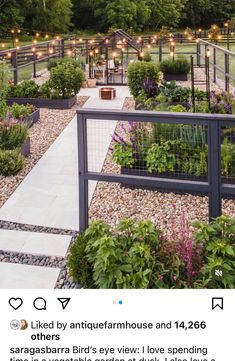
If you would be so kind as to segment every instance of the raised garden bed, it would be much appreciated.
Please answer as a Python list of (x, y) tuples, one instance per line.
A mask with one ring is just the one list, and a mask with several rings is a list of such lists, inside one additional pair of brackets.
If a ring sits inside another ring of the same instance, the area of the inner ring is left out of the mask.
[(12, 105), (14, 103), (27, 105), (25, 104), (31, 104), (38, 108), (59, 109), (70, 109), (76, 102), (77, 97), (76, 95), (72, 97), (67, 99), (52, 99), (32, 98), (9, 98), (7, 99), (7, 103), (8, 105)]
[(164, 74), (164, 80), (167, 81), (187, 81), (188, 79), (188, 74)]
[(27, 157), (30, 153), (30, 138), (28, 137), (25, 141), (21, 147), (21, 154), (25, 157)]
[(40, 109), (36, 109), (34, 112), (27, 117), (26, 116), (25, 121), (29, 124), (29, 128), (30, 127), (34, 124), (39, 121), (40, 117)]

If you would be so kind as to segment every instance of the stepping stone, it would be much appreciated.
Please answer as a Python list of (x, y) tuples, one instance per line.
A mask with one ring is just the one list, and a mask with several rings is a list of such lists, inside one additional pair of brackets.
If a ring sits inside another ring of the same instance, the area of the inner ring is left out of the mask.
[(59, 257), (65, 257), (72, 237), (71, 236), (54, 234), (42, 233), (20, 231), (0, 229), (0, 250), (4, 251), (24, 253), (36, 255), (54, 256)]
[(55, 287), (56, 282), (59, 275), (60, 269), (58, 268), (43, 267), (18, 264), (10, 263), (0, 263), (0, 275), (1, 273), (0, 282), (0, 289), (51, 289)]

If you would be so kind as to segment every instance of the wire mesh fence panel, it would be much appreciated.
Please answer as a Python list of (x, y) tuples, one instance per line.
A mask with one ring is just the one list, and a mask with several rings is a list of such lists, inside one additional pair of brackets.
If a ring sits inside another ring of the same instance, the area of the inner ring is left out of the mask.
[(102, 121), (88, 120), (87, 128), (88, 144), (88, 171), (94, 171), (111, 172), (125, 174), (164, 177), (172, 177), (184, 179), (207, 180), (208, 172), (208, 157), (207, 130), (206, 126), (178, 124), (156, 123), (136, 121)]

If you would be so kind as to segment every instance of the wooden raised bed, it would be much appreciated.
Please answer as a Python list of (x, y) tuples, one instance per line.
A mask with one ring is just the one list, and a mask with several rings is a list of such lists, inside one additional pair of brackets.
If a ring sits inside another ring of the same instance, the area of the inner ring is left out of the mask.
[(7, 103), (8, 105), (12, 105), (14, 103), (21, 104), (25, 105), (30, 104), (34, 105), (37, 108), (61, 109), (70, 109), (76, 102), (77, 97), (76, 95), (72, 97), (67, 99), (52, 99), (32, 98), (11, 98), (7, 99)]

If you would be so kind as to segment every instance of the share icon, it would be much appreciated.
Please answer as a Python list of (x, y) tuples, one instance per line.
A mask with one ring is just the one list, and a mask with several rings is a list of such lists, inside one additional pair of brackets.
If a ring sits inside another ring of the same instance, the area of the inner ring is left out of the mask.
[(65, 311), (65, 309), (70, 301), (72, 299), (70, 298), (57, 298), (60, 303), (61, 303), (63, 311), (64, 309)]

